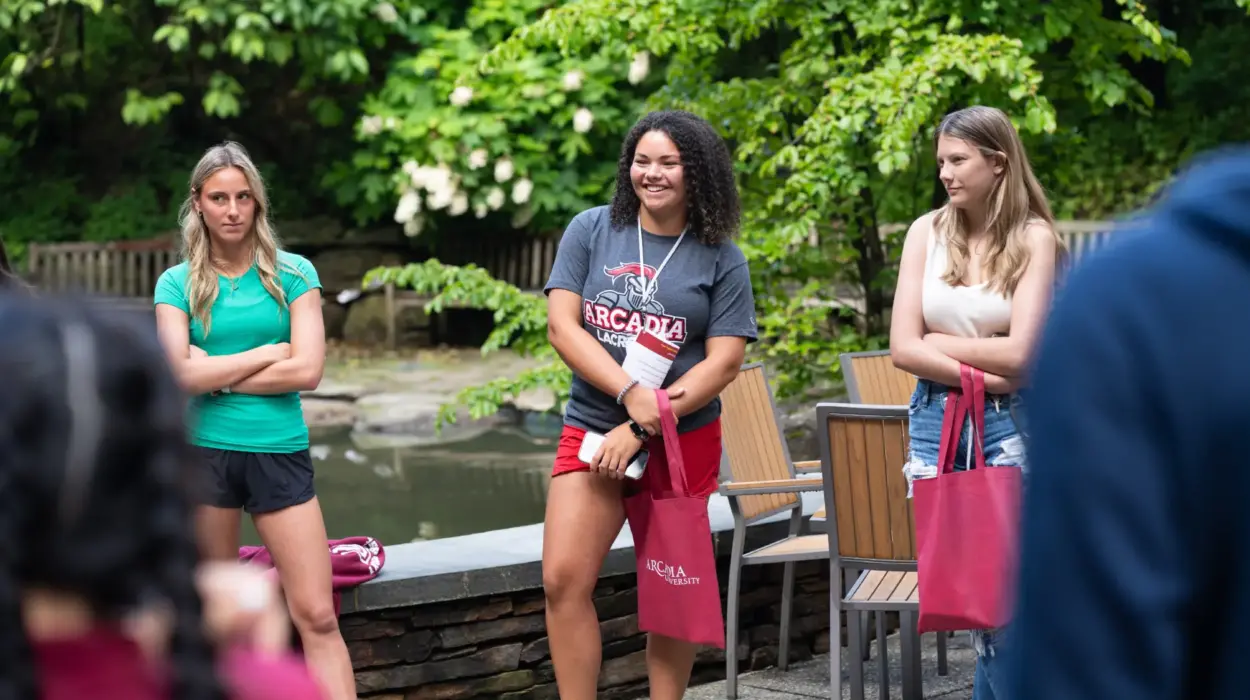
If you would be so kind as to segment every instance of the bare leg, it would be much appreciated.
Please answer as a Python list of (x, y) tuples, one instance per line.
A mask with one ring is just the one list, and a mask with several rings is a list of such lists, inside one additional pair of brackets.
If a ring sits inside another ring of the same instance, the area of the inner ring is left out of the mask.
[(648, 634), (646, 656), (651, 700), (681, 700), (687, 690), (698, 645), (688, 642), (656, 634)]
[(202, 558), (209, 561), (227, 561), (234, 562), (238, 560), (238, 551), (240, 544), (241, 510), (208, 506), (199, 506), (196, 510), (196, 518), (197, 536)]
[(543, 579), (546, 602), (546, 619), (551, 654), (560, 700), (595, 700), (602, 655), (600, 628), (592, 597), (605, 558), (625, 519), (621, 482), (587, 472), (571, 472), (554, 477), (549, 488), (545, 521), (543, 551)]
[(350, 659), (334, 612), (331, 567), (326, 531), (318, 500), (314, 498), (308, 502), (273, 512), (255, 515), (254, 520), (259, 534), (274, 560), (292, 619), (300, 638), (310, 670), (321, 684), (328, 700), (356, 700), (355, 683)]

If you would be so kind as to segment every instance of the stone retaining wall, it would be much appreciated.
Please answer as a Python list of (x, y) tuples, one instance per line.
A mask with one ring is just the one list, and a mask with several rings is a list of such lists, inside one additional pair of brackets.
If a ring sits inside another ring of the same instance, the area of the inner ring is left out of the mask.
[[(358, 692), (362, 697), (390, 700), (457, 700), (463, 698), (498, 698), (506, 700), (558, 699), (545, 629), (543, 591), (531, 589), (504, 594), (346, 614), (341, 625), (353, 660)], [(645, 636), (637, 630), (635, 575), (631, 573), (603, 578), (593, 597), (601, 624), (604, 648), (599, 697), (607, 700), (646, 697)], [(740, 670), (747, 671), (777, 664), (782, 565), (745, 568), (741, 599)], [(829, 650), (829, 579), (827, 562), (797, 564), (791, 647), (791, 659), (804, 659)], [(706, 648), (698, 655), (692, 684), (724, 678), (724, 656), (721, 650)], [(728, 580), (727, 561), (722, 558), (719, 574), (723, 592)]]

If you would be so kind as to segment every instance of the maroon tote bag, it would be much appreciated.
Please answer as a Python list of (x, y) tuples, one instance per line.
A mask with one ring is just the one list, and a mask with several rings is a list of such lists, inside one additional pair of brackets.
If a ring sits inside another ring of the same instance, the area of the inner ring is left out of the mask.
[[(1018, 539), (1022, 476), (1019, 467), (986, 467), (983, 448), (984, 424), (984, 373), (966, 365), (961, 367), (962, 390), (948, 394), (939, 453), (939, 473), (935, 478), (916, 480), (912, 488), (918, 559), (919, 613), (919, 632), (994, 629), (1010, 621)], [(974, 429), (972, 435), (973, 469), (953, 471), (962, 425), (970, 412)]]
[(646, 490), (625, 499), (625, 507), (635, 546), (638, 583), (638, 626), (640, 630), (694, 643), (725, 649), (725, 631), (706, 499), (690, 495), (675, 419), (667, 393), (661, 390), (657, 392), (667, 466), (673, 491), (656, 493)]

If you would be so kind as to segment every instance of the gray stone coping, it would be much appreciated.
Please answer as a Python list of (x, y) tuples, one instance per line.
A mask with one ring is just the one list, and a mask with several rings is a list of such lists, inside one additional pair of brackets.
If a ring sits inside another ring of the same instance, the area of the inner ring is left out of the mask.
[[(540, 589), (542, 585), (541, 570), (543, 528), (541, 524), (428, 541), (390, 545), (384, 542), (386, 562), (378, 578), (344, 593), (342, 601), (342, 613), (371, 611)], [(709, 500), (709, 519), (718, 556), (728, 555), (732, 541), (733, 519), (727, 498), (715, 493)], [(601, 578), (635, 571), (633, 540), (627, 524), (614, 542), (601, 572)], [(751, 524), (747, 532), (748, 547), (777, 540), (787, 533), (789, 514), (783, 513)], [(818, 491), (801, 494), (805, 519), (823, 505), (823, 494)]]

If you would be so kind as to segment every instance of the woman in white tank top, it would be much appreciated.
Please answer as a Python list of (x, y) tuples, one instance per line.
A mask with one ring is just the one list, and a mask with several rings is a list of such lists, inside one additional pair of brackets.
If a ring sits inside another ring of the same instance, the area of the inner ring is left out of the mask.
[[(983, 450), (988, 466), (1024, 467), (1024, 448), (1012, 411), (1032, 352), (1048, 311), (1057, 264), (1063, 248), (1054, 231), (1051, 211), (1017, 134), (1006, 114), (994, 108), (975, 106), (946, 115), (935, 133), (938, 171), (950, 199), (945, 206), (914, 221), (905, 240), (892, 312), (890, 347), (894, 365), (919, 377), (909, 408), (910, 453), (904, 472), (908, 480), (935, 477), (946, 396), (950, 386), (959, 386), (961, 363), (984, 370), (987, 393)], [(1002, 630), (973, 631), (978, 660), (972, 700), (1008, 700), (996, 652), (1006, 640)], [(967, 426), (959, 444), (957, 469), (966, 468)]]

